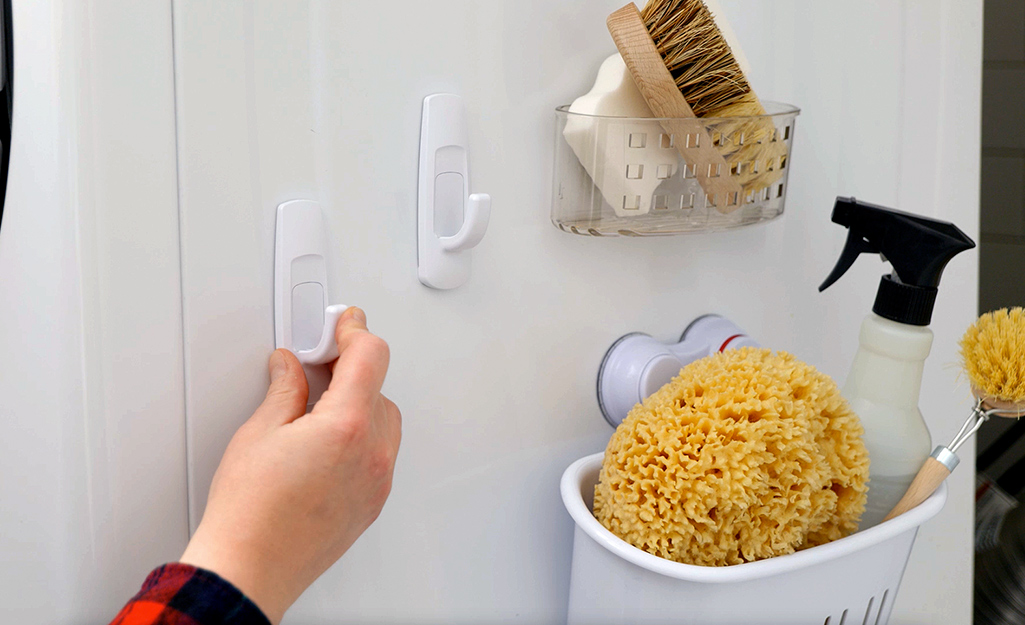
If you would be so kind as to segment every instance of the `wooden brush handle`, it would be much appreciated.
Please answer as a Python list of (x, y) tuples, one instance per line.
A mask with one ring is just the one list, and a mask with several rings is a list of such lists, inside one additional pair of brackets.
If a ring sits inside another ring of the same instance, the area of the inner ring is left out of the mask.
[[(707, 194), (714, 197), (717, 210), (726, 214), (739, 208), (743, 200), (741, 184), (730, 178), (729, 166), (715, 147), (702, 122), (698, 120), (677, 86), (656, 47), (635, 4), (631, 3), (608, 15), (607, 25), (618, 49), (641, 94), (656, 117), (667, 118), (660, 122), (666, 132), (675, 136), (675, 144), (683, 160), (692, 167), (699, 182)], [(687, 141), (688, 135), (696, 137), (697, 146)]]
[(914, 508), (926, 500), (952, 472), (945, 465), (934, 458), (930, 456), (926, 461), (901, 499), (885, 518), (884, 522), (896, 517)]

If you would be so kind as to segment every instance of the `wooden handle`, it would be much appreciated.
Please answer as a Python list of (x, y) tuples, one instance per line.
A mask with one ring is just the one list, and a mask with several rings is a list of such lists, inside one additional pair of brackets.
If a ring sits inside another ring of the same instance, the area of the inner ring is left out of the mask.
[(901, 499), (883, 521), (887, 521), (908, 511), (925, 501), (950, 474), (950, 470), (940, 462), (930, 456), (926, 461)]
[(743, 201), (741, 184), (730, 178), (729, 166), (714, 145), (703, 124), (698, 120), (673, 79), (644, 24), (636, 5), (631, 3), (608, 15), (607, 25), (618, 49), (641, 94), (656, 117), (667, 118), (660, 122), (666, 132), (675, 136), (675, 145), (683, 160), (690, 166), (705, 192), (713, 197), (718, 211), (726, 214), (740, 207)]
[(992, 410), (998, 410), (997, 416), (1013, 418), (1018, 418), (1025, 415), (1025, 403), (1021, 402), (1013, 402), (992, 397), (988, 397), (979, 389), (973, 385), (972, 392), (975, 397), (982, 400), (982, 409), (987, 411)]

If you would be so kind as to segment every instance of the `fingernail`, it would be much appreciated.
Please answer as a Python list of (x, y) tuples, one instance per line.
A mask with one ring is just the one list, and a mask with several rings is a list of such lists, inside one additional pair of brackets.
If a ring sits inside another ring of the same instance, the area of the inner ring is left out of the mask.
[(270, 358), (270, 377), (272, 383), (285, 375), (287, 371), (287, 366), (284, 357), (277, 351), (275, 351)]
[(354, 307), (353, 312), (353, 317), (365, 325), (367, 320), (365, 312), (361, 309), (357, 307)]

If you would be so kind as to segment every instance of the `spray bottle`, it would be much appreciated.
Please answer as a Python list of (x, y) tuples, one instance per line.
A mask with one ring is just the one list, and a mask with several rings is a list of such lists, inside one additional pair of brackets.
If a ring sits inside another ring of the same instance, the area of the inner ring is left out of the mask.
[(878, 524), (901, 498), (932, 449), (931, 437), (918, 406), (924, 362), (930, 351), (933, 338), (929, 325), (943, 269), (956, 254), (975, 247), (974, 242), (953, 224), (839, 197), (834, 208), (831, 220), (849, 229), (846, 245), (834, 269), (818, 290), (823, 290), (838, 280), (862, 253), (878, 253), (893, 266), (893, 273), (882, 276), (871, 314), (865, 318), (860, 330), (859, 345), (842, 393), (861, 420), (865, 431), (864, 440), (870, 458), (870, 478), (867, 507), (859, 529), (865, 529)]

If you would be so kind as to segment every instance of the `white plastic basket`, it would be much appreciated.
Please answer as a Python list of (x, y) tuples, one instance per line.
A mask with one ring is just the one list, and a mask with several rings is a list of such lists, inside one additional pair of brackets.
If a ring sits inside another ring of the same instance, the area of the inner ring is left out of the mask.
[(890, 521), (834, 542), (784, 556), (727, 567), (705, 567), (677, 563), (649, 554), (621, 540), (601, 525), (592, 514), (593, 494), (604, 454), (598, 453), (573, 462), (563, 474), (560, 492), (575, 526), (567, 625), (670, 623), (692, 625), (886, 625), (919, 526), (942, 510), (947, 494), (945, 483), (922, 505)]

